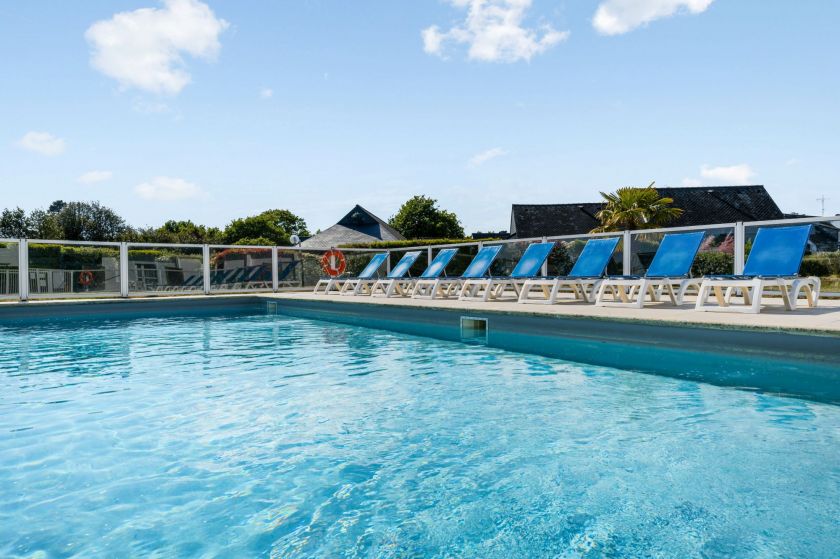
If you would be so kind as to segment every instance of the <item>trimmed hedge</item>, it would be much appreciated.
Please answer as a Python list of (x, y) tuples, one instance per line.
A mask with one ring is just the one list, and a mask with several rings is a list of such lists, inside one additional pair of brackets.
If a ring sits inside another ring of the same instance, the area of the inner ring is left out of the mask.
[(697, 254), (691, 269), (691, 273), (692, 277), (700, 277), (706, 275), (721, 275), (732, 274), (734, 270), (734, 255), (723, 252), (703, 252)]
[(804, 276), (815, 276), (819, 277), (840, 276), (840, 251), (834, 252), (824, 252), (811, 254), (804, 257), (802, 263), (800, 270), (800, 274)]
[(369, 243), (353, 243), (341, 245), (337, 248), (359, 248), (382, 249), (395, 249), (418, 246), (438, 245), (464, 243), (471, 243), (497, 241), (503, 239), (495, 238), (485, 238), (479, 239), (464, 238), (460, 239), (421, 239), (397, 241), (384, 241)]

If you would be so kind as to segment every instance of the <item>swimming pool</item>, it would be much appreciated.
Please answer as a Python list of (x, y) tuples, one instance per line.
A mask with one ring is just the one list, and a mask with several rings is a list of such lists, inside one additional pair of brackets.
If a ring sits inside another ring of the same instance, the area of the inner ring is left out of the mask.
[(154, 317), (0, 325), (0, 557), (112, 557), (116, 556), (241, 557), (563, 557), (642, 556), (695, 557), (837, 556), (840, 546), (840, 406), (714, 386), (702, 383), (310, 319), (239, 312), (214, 316)]

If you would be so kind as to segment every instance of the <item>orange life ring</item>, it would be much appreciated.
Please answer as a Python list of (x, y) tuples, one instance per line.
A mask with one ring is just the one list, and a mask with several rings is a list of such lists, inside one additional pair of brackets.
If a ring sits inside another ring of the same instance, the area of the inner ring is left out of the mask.
[(81, 271), (79, 274), (79, 284), (84, 287), (90, 286), (93, 281), (94, 277), (93, 272), (89, 271)]
[(346, 259), (342, 252), (336, 249), (331, 249), (324, 253), (321, 259), (321, 266), (324, 272), (331, 277), (337, 277), (344, 273), (346, 269)]

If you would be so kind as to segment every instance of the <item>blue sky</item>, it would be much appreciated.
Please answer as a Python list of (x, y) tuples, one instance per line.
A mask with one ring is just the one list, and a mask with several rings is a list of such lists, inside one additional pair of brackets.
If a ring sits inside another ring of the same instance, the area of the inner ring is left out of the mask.
[(0, 188), (3, 206), (44, 207), (55, 198), (97, 200), (114, 208), (135, 225), (154, 225), (173, 217), (220, 226), (237, 217), (280, 206), (302, 215), (313, 229), (328, 227), (357, 202), (386, 219), (412, 194), (427, 194), (458, 214), (468, 231), (508, 228), (510, 204), (595, 201), (599, 191), (656, 181), (660, 185), (765, 184), (784, 211), (819, 212), (818, 197), (825, 195), (827, 213), (840, 212), (840, 36), (836, 32), (840, 3), (746, 0), (434, 0), (391, 1), (91, 0), (72, 2), (33, 1), (0, 3)]

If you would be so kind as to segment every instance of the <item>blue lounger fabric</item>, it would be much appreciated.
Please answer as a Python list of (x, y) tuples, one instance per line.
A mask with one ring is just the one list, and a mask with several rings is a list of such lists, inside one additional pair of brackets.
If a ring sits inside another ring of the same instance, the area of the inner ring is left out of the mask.
[(440, 250), (426, 269), (421, 275), (420, 278), (425, 279), (435, 279), (441, 275), (451, 260), (458, 251), (459, 250), (455, 248)]
[(461, 278), (467, 279), (480, 278), (484, 276), (501, 250), (502, 245), (492, 245), (483, 247), (476, 255), (461, 276)]
[(538, 275), (543, 264), (554, 247), (555, 242), (545, 242), (543, 243), (534, 243), (529, 246), (510, 275), (511, 278), (527, 278), (534, 277)]
[(386, 277), (389, 279), (399, 279), (405, 276), (411, 267), (420, 255), (421, 251), (411, 251), (406, 253), (405, 253), (396, 266), (393, 267)]
[(590, 239), (585, 245), (582, 251), (578, 257), (571, 271), (566, 277), (571, 278), (598, 278), (602, 277), (620, 239), (619, 237), (611, 237), (613, 238), (595, 239)]

